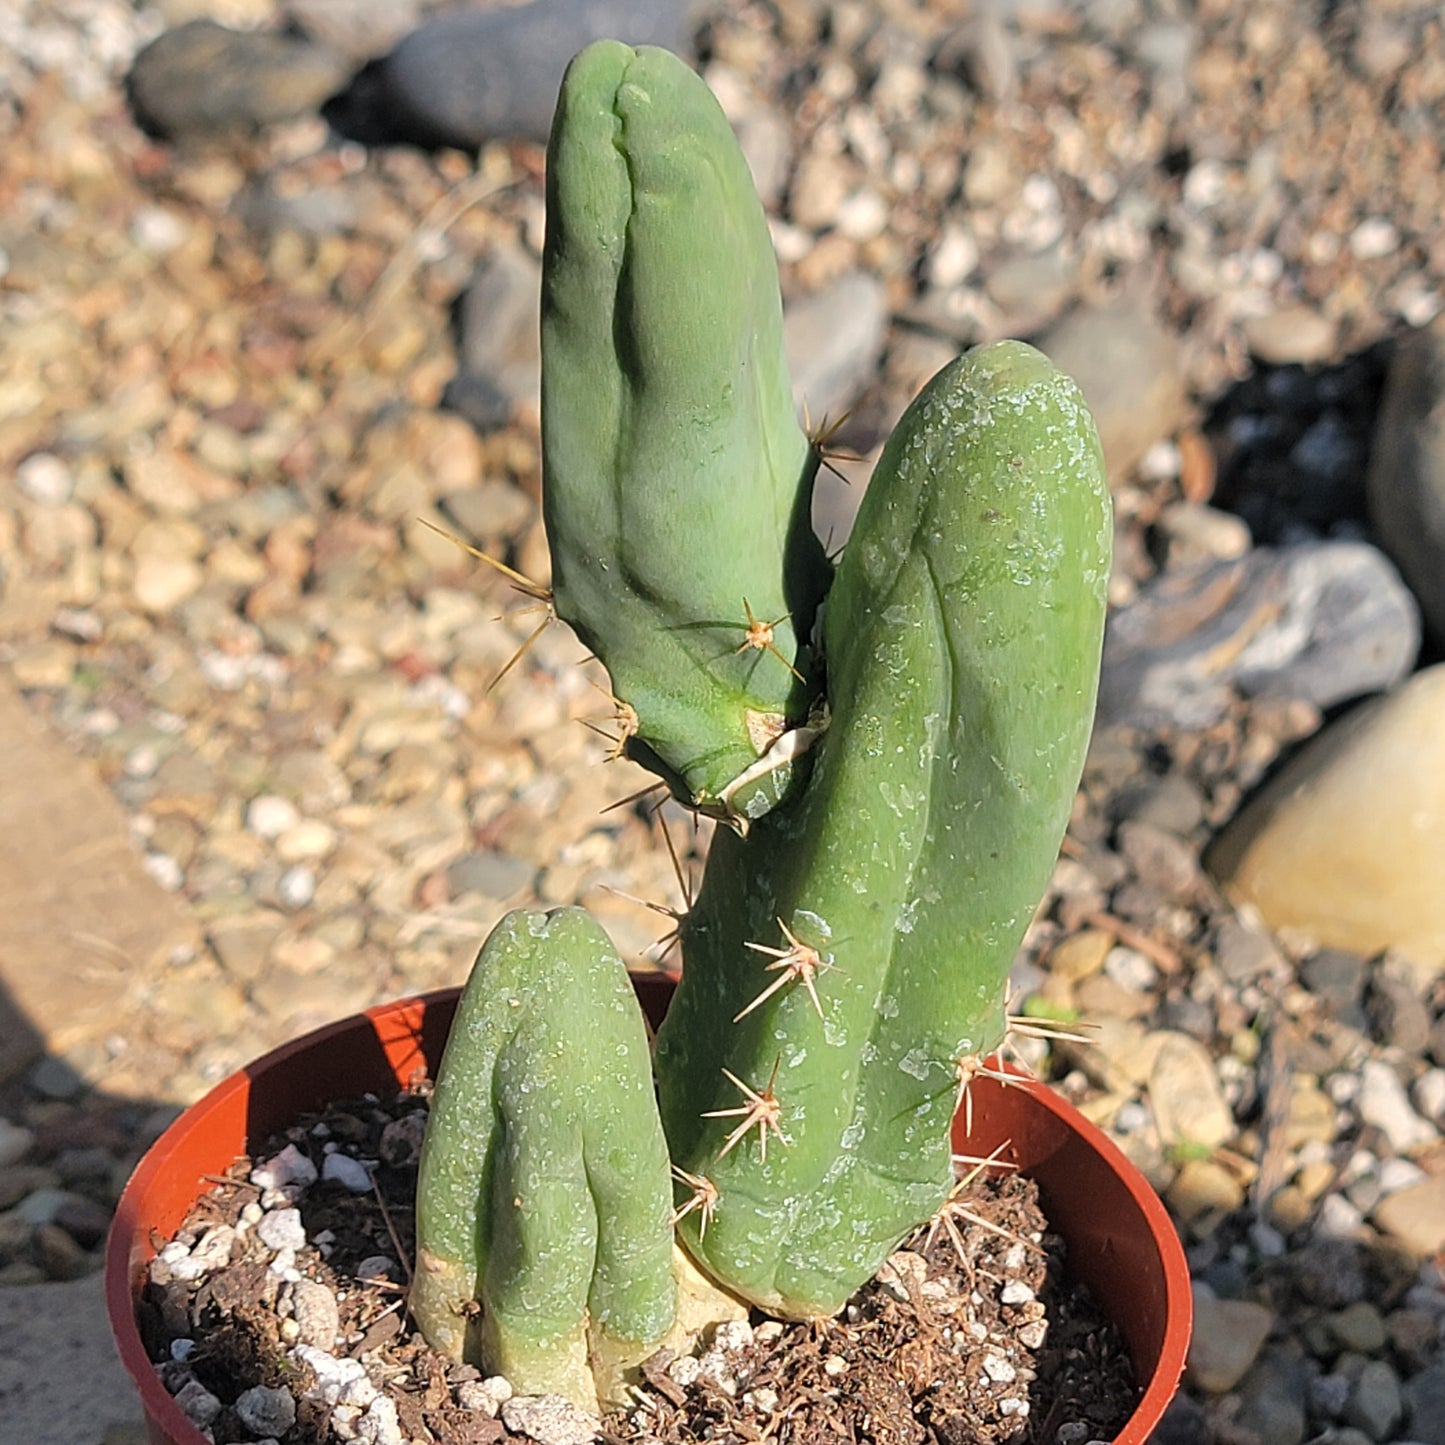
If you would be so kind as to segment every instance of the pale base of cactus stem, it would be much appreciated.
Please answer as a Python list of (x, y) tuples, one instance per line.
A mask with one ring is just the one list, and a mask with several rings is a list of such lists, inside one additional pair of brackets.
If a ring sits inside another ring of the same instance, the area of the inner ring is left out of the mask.
[(560, 1394), (594, 1415), (631, 1403), (628, 1387), (640, 1381), (640, 1363), (663, 1347), (680, 1354), (691, 1353), (698, 1339), (721, 1322), (746, 1318), (750, 1307), (707, 1277), (681, 1247), (673, 1245), (672, 1268), (677, 1290), (677, 1308), (673, 1324), (661, 1339), (642, 1341), (618, 1338), (585, 1316), (576, 1329), (562, 1337), (542, 1341), (503, 1327), (497, 1319), (466, 1303), (473, 1298), (473, 1284), (455, 1264), (425, 1251), (419, 1251), (411, 1299), (413, 1317), (426, 1321), (425, 1334), (432, 1347), (452, 1358), (507, 1377), (519, 1394)]

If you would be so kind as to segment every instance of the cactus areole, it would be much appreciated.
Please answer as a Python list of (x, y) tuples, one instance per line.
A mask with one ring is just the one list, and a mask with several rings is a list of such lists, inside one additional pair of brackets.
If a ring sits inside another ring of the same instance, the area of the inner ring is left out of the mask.
[(619, 1400), (630, 1370), (661, 1343), (748, 1303), (790, 1319), (835, 1313), (907, 1233), (938, 1211), (952, 1182), (948, 1127), (962, 1088), (1003, 1034), (1007, 971), (1052, 870), (1078, 782), (1094, 711), (1110, 555), (1111, 510), (1096, 430), (1075, 385), (1030, 346), (1007, 341), (966, 353), (932, 378), (891, 434), (836, 568), (808, 525), (818, 450), (798, 425), (783, 355), (778, 277), (763, 214), (730, 128), (707, 87), (672, 54), (602, 41), (578, 55), (564, 79), (549, 147), (542, 310), (544, 502), (556, 609), (607, 668), (630, 755), (657, 773), (682, 803), (720, 818), (697, 901), (681, 923), (684, 977), (651, 1053), (621, 964), (601, 930), (578, 909), (508, 914), (481, 949), (437, 1084), (418, 1193), (419, 1266), (413, 1313), (433, 1345), (589, 1405)]

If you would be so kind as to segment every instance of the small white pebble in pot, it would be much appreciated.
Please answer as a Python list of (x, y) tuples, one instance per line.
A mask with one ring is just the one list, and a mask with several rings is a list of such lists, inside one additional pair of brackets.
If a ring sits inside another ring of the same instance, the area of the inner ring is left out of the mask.
[(340, 1185), (351, 1193), (369, 1193), (371, 1188), (371, 1172), (361, 1160), (340, 1152), (332, 1152), (325, 1157), (321, 1173), (322, 1180)]
[(293, 1186), (308, 1186), (317, 1180), (317, 1169), (308, 1157), (294, 1145), (289, 1144), (273, 1157), (254, 1168), (249, 1176), (250, 1182), (264, 1189), (283, 1189)]
[(299, 1209), (285, 1208), (271, 1211), (256, 1225), (256, 1235), (268, 1248), (278, 1251), (288, 1248), (294, 1250), (306, 1245), (306, 1235)]

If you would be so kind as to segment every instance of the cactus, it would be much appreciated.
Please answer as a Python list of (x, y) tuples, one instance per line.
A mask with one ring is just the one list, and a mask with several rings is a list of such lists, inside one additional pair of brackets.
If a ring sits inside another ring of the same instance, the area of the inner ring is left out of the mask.
[(667, 52), (602, 42), (580, 54), (564, 81), (549, 147), (542, 317), (544, 500), (556, 609), (608, 669), (615, 692), (637, 721), (629, 750), (664, 776), (683, 803), (725, 816), (764, 810), (785, 792), (791, 768), (759, 770), (771, 787), (746, 782), (746, 800), (730, 792), (787, 733), (805, 722), (818, 685), (806, 641), (830, 568), (810, 525), (811, 481), (818, 462), (797, 422), (783, 353), (781, 305), (769, 233), (748, 170), (719, 106), (696, 76)]
[[(715, 832), (698, 901), (681, 923), (684, 975), (654, 1048), (656, 1101), (615, 956), (579, 913), (508, 915), (482, 950), (442, 1067), (419, 1185), (417, 1318), (433, 1343), (587, 1401), (614, 1399), (632, 1361), (668, 1332), (674, 1292), (720, 1314), (739, 1298), (787, 1318), (835, 1312), (908, 1232), (940, 1209), (952, 1181), (948, 1127), (961, 1091), (1003, 1034), (1007, 970), (1051, 871), (1083, 764), (1098, 675), (1112, 521), (1097, 435), (1076, 387), (1033, 348), (1012, 341), (974, 350), (944, 368), (908, 408), (885, 447), (836, 575), (806, 526), (816, 451), (795, 425), (779, 343), (777, 278), (760, 212), (731, 134), (705, 85), (668, 54), (602, 42), (577, 57), (564, 82), (550, 145), (543, 309), (544, 490), (556, 606), (609, 669), (614, 694), (635, 719), (626, 746), (685, 802), (734, 824)], [(593, 1164), (621, 1140), (630, 1152), (626, 1177)], [(772, 646), (738, 644), (739, 627), (766, 619)], [(671, 1166), (682, 1255), (667, 1250)], [(481, 1324), (461, 1319), (475, 1297)]]

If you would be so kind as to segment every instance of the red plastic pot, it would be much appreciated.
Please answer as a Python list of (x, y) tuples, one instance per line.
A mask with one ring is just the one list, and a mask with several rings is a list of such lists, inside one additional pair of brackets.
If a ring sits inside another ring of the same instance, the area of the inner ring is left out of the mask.
[[(108, 1313), (119, 1353), (142, 1398), (152, 1445), (206, 1445), (159, 1381), (137, 1330), (135, 1304), (157, 1244), (171, 1237), (212, 1176), (298, 1119), (335, 1101), (435, 1076), (455, 1008), (457, 991), (449, 990), (375, 1008), (292, 1041), (227, 1079), (179, 1117), (142, 1159), (121, 1198), (107, 1244), (105, 1283)], [(1069, 1267), (1090, 1289), (1124, 1335), (1145, 1393), (1114, 1445), (1144, 1445), (1176, 1390), (1185, 1362), (1191, 1322), (1190, 1277), (1176, 1233), (1155, 1192), (1112, 1141), (1071, 1106), (1041, 1085), (1008, 1087), (981, 1077), (971, 1087), (974, 1120), (966, 1151), (977, 1156), (1003, 1146), (1002, 1156), (1038, 1182), (1051, 1225), (1067, 1240)], [(660, 974), (633, 977), (640, 999), (654, 1025), (666, 1010), (674, 980)], [(955, 1148), (965, 1149), (961, 1118), (955, 1118)]]

